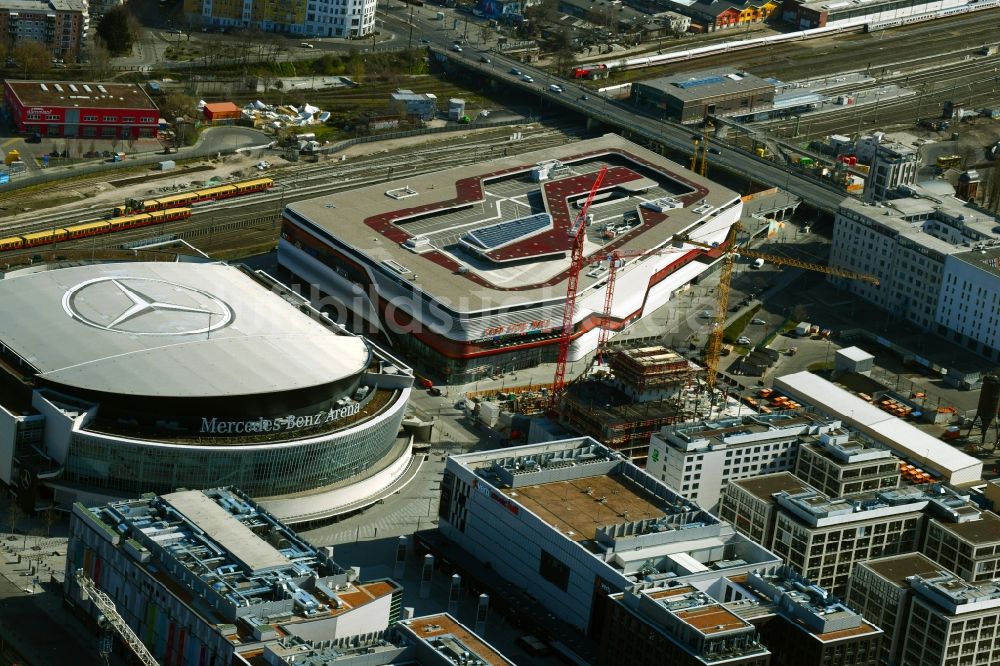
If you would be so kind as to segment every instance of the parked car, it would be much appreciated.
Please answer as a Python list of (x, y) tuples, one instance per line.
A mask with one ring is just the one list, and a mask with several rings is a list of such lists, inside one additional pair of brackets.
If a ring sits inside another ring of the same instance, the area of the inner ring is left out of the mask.
[(453, 44), (450, 49), (456, 52), (462, 52), (463, 50), (462, 46), (458, 44)]
[(432, 397), (437, 397), (442, 395), (442, 391), (439, 388), (435, 387), (431, 387), (428, 391), (429, 395), (434, 396)]
[(699, 317), (704, 318), (711, 318), (713, 315), (712, 311), (708, 310), (704, 310), (699, 313)]
[(302, 42), (298, 45), (302, 48), (313, 49), (314, 45), (310, 43), (306, 42)]
[(750, 323), (754, 325), (762, 325), (767, 324), (765, 320), (761, 318), (753, 318)]
[(752, 344), (752, 342), (750, 338), (746, 336), (742, 336), (737, 339), (737, 344), (742, 345), (748, 346), (748, 345)]
[(263, 171), (271, 167), (270, 163), (266, 161), (261, 161), (256, 164), (256, 168), (261, 171)]

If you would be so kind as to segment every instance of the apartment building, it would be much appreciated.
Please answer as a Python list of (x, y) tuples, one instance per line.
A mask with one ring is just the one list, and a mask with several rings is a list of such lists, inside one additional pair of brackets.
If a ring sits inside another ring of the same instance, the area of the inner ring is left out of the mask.
[(720, 518), (730, 523), (740, 532), (755, 542), (767, 545), (773, 543), (774, 527), (779, 509), (775, 495), (781, 492), (795, 494), (810, 490), (810, 487), (790, 472), (782, 472), (731, 481), (724, 489), (719, 509)]
[(840, 431), (839, 420), (805, 414), (775, 413), (665, 426), (650, 438), (646, 471), (676, 490), (684, 497), (711, 511), (717, 511), (723, 490), (730, 481), (793, 470), (800, 443)]
[(884, 142), (877, 145), (870, 163), (870, 170), (866, 180), (863, 195), (865, 201), (871, 203), (893, 198), (904, 187), (915, 183), (920, 164), (920, 156), (916, 150), (896, 142)]
[(184, 0), (184, 13), (190, 23), (207, 27), (245, 29), (252, 29), (312, 37), (336, 37), (356, 39), (370, 35), (374, 29), (376, 0), (285, 0), (281, 2), (268, 2), (257, 0)]
[(954, 666), (992, 665), (1000, 662), (1000, 584), (995, 582), (972, 584), (951, 574), (944, 574), (933, 577), (911, 576), (908, 582), (915, 592), (906, 624), (901, 663), (907, 666)]
[(10, 46), (14, 48), (25, 42), (34, 42), (44, 45), (51, 53), (52, 57), (74, 62), (79, 55), (89, 26), (89, 10), (87, 0), (0, 0), (0, 35), (4, 36)]
[(922, 552), (928, 557), (970, 583), (978, 583), (1000, 578), (1000, 516), (990, 511), (981, 511), (966, 506), (963, 511), (963, 520), (959, 522), (934, 518), (928, 521)]
[(859, 612), (868, 620), (884, 631), (881, 661), (888, 666), (903, 666), (902, 653), (911, 604), (914, 592), (908, 580), (914, 576), (931, 578), (947, 573), (940, 565), (919, 553), (909, 553), (856, 563), (849, 584), (846, 599), (848, 605)]
[(830, 497), (836, 497), (896, 488), (900, 485), (899, 459), (886, 449), (878, 448), (857, 439), (853, 439), (845, 432), (821, 436), (818, 442), (802, 444), (799, 448), (795, 471), (795, 476)]
[(995, 361), (1000, 361), (1000, 303), (997, 298), (1000, 293), (1000, 248), (984, 244), (978, 248), (950, 255), (945, 259), (941, 290), (935, 316), (936, 332), (952, 342), (969, 349)]

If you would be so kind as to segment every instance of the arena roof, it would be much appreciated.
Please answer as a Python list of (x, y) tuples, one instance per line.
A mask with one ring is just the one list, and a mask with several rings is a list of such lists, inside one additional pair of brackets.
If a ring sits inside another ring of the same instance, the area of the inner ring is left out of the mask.
[(157, 263), (116, 263), (70, 267), (25, 274), (0, 280), (0, 311), (18, 314), (6, 317), (0, 333), (0, 344), (31, 367), (46, 381), (91, 391), (142, 396), (190, 398), (265, 394), (325, 385), (361, 372), (369, 361), (369, 350), (363, 339), (338, 333), (297, 310), (280, 296), (265, 289), (238, 268), (222, 264)]
[[(614, 134), (601, 137), (441, 171), (288, 204), (289, 214), (368, 259), (368, 264), (401, 280), (407, 280), (446, 305), (468, 311), (562, 298), (569, 266), (567, 229), (579, 211), (574, 203), (585, 198), (601, 165), (610, 169), (591, 211), (595, 222), (585, 231), (584, 252), (594, 262), (615, 249), (631, 250), (660, 248), (682, 233), (701, 240), (729, 227), (719, 209), (740, 204), (738, 194)], [(552, 215), (552, 227), (539, 233), (532, 232), (477, 254), (459, 240), (476, 230), (542, 212)], [(532, 181), (531, 172), (538, 162), (558, 160), (567, 168), (541, 183)], [(625, 226), (624, 216), (633, 216), (633, 224), (611, 240), (601, 239), (601, 227), (606, 223)], [(665, 196), (679, 200), (683, 206), (660, 212), (640, 205)], [(580, 274), (580, 292), (606, 280), (606, 273), (596, 277)], [(677, 258), (705, 249), (678, 243)]]

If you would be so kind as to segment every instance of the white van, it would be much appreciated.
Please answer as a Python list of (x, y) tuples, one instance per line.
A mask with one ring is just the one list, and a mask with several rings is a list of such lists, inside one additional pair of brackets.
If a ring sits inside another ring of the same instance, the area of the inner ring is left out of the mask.
[(756, 258), (758, 259), (755, 259), (751, 266), (751, 268), (755, 270), (763, 268), (764, 262), (765, 264), (764, 259), (760, 258)]
[(562, 93), (563, 91), (562, 87), (556, 84), (551, 84), (548, 89), (552, 92), (557, 93)]

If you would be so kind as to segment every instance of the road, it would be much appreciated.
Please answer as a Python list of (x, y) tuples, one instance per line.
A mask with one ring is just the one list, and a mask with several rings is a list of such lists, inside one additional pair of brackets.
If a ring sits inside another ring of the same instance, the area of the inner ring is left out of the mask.
[[(552, 77), (551, 73), (500, 54), (466, 47), (460, 52), (452, 50), (453, 32), (425, 32), (431, 52), (438, 56), (514, 87), (537, 94), (541, 100), (560, 105), (597, 121), (624, 131), (625, 135), (641, 141), (654, 142), (684, 153), (690, 151), (692, 128), (648, 117), (627, 104), (593, 92), (584, 86)], [(737, 173), (753, 173), (755, 180), (790, 191), (813, 207), (829, 213), (834, 212), (846, 195), (832, 186), (803, 176), (789, 167), (757, 158), (753, 154), (712, 139), (711, 143), (719, 152), (711, 157), (711, 163)], [(548, 86), (558, 79), (562, 92), (551, 91)], [(525, 75), (530, 76), (534, 81), (523, 80)], [(415, 25), (422, 27), (416, 18)], [(399, 16), (391, 19), (399, 22)]]

